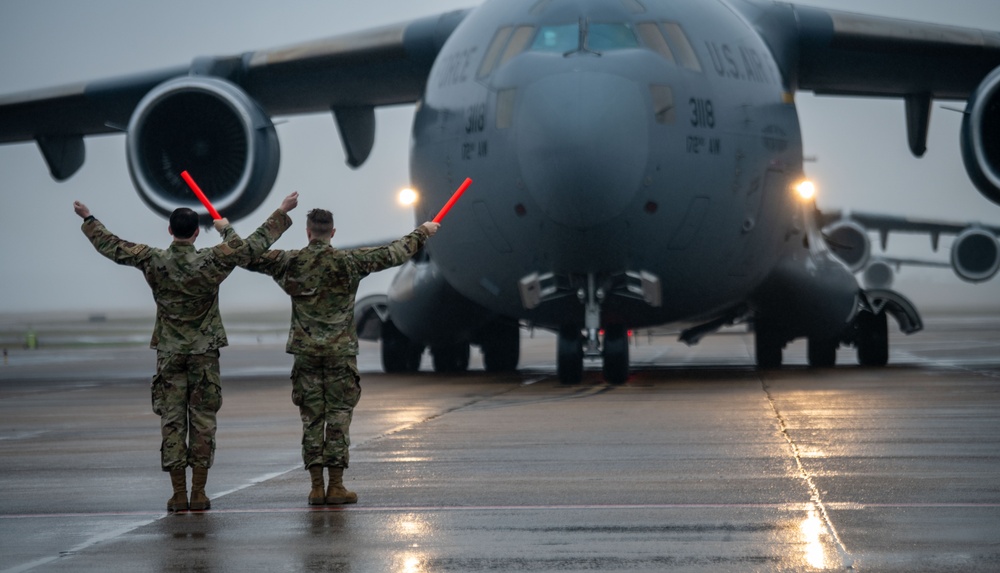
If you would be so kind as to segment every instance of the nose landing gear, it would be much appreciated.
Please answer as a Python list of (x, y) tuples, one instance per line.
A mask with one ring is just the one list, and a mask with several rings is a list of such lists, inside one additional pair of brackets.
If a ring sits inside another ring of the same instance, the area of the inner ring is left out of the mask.
[(588, 274), (586, 290), (580, 289), (578, 296), (584, 304), (584, 323), (585, 336), (581, 335), (580, 328), (573, 326), (565, 326), (560, 329), (557, 348), (557, 371), (561, 384), (578, 384), (582, 379), (584, 357), (595, 359), (603, 357), (603, 373), (606, 380), (613, 384), (621, 384), (627, 380), (629, 369), (628, 340), (627, 329), (622, 325), (612, 325), (606, 328), (603, 339), (603, 350), (600, 338), (600, 305), (605, 296), (604, 290), (596, 287), (594, 274)]

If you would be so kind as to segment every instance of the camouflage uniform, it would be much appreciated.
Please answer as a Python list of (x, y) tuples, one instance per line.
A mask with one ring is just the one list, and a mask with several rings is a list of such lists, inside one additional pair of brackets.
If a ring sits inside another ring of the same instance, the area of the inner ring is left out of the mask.
[(161, 417), (161, 464), (164, 471), (191, 467), (210, 468), (214, 459), (216, 424), (216, 414), (222, 403), (218, 349), (228, 344), (218, 308), (218, 287), (238, 265), (245, 264), (265, 251), (292, 223), (284, 212), (278, 210), (245, 241), (228, 225), (222, 232), (222, 243), (212, 248), (196, 250), (193, 244), (173, 242), (167, 250), (124, 241), (110, 232), (95, 218), (88, 216), (81, 229), (100, 253), (118, 264), (136, 267), (142, 271), (152, 291), (157, 308), (156, 318), (150, 347), (157, 350), (157, 371), (151, 385), (153, 411)]
[(359, 283), (365, 276), (407, 262), (423, 245), (429, 236), (420, 228), (406, 236), (381, 247), (340, 250), (331, 247), (328, 240), (313, 239), (305, 249), (294, 251), (269, 251), (245, 267), (250, 270), (269, 275), (292, 299), (291, 325), (286, 352), (296, 355), (292, 372), (292, 402), (299, 407), (303, 425), (302, 454), (305, 467), (320, 466), (346, 468), (349, 464), (349, 429), (354, 409), (361, 395), (360, 378), (357, 367), (358, 342), (354, 322), (354, 304)]

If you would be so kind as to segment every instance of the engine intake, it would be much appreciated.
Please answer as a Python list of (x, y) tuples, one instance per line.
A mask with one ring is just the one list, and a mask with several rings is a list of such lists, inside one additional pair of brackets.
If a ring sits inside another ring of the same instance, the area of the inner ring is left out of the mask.
[(994, 203), (1000, 204), (1000, 67), (997, 67), (983, 80), (969, 99), (961, 130), (961, 144), (963, 161), (971, 179), (981, 193)]
[(951, 250), (951, 262), (954, 272), (963, 280), (974, 283), (983, 282), (993, 277), (1000, 267), (1000, 247), (995, 236), (985, 229), (973, 227), (965, 230), (955, 238)]
[(168, 81), (151, 90), (139, 103), (130, 120), (126, 145), (130, 175), (141, 198), (155, 211), (165, 216), (180, 206), (188, 206), (208, 217), (204, 210), (179, 174), (187, 170), (223, 216), (235, 221), (249, 214), (263, 202), (273, 186), (280, 161), (279, 145), (273, 124), (258, 104), (236, 85), (222, 79), (207, 77), (183, 77)]
[(856, 273), (866, 266), (870, 257), (870, 240), (864, 227), (856, 221), (845, 219), (832, 223), (823, 229), (823, 235), (830, 249), (836, 257), (846, 264), (852, 273)]

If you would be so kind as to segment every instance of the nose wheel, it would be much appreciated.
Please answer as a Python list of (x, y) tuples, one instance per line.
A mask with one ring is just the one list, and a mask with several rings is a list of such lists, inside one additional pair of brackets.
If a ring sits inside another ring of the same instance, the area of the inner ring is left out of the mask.
[(578, 296), (584, 304), (584, 336), (578, 326), (563, 326), (559, 332), (557, 350), (557, 371), (561, 384), (578, 384), (582, 379), (584, 357), (593, 358), (603, 357), (603, 373), (606, 380), (613, 384), (622, 384), (627, 380), (629, 372), (629, 361), (627, 328), (623, 325), (611, 325), (606, 328), (603, 338), (603, 348), (599, 337), (601, 312), (600, 305), (604, 298), (604, 290), (596, 288), (594, 274), (587, 276), (587, 288), (579, 290)]
[(559, 330), (557, 349), (557, 373), (561, 384), (577, 384), (581, 382), (583, 369), (583, 339), (579, 329), (574, 327), (565, 327)]
[(626, 327), (620, 325), (614, 325), (606, 328), (604, 337), (603, 358), (603, 372), (605, 380), (612, 384), (622, 384), (628, 379), (629, 369), (628, 336)]

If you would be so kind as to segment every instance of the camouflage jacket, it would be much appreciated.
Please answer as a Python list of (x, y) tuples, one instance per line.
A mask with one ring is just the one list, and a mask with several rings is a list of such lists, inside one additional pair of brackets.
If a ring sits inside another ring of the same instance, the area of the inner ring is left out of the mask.
[(230, 225), (222, 231), (222, 243), (210, 248), (197, 250), (194, 245), (174, 242), (166, 250), (124, 241), (110, 232), (96, 218), (85, 221), (81, 229), (100, 253), (118, 264), (136, 267), (142, 271), (151, 289), (157, 307), (156, 318), (150, 348), (172, 353), (199, 354), (228, 345), (218, 306), (219, 286), (238, 265), (245, 264), (268, 249), (291, 224), (290, 218), (282, 210), (277, 210), (250, 236), (244, 241)]
[(419, 228), (404, 237), (389, 244), (377, 247), (340, 250), (332, 247), (328, 241), (312, 240), (305, 249), (290, 251), (271, 250), (244, 267), (268, 275), (292, 298), (291, 327), (285, 351), (294, 354), (338, 356), (355, 356), (358, 352), (358, 343), (354, 320), (355, 299), (360, 281), (367, 275), (402, 264), (414, 256), (429, 236)]

